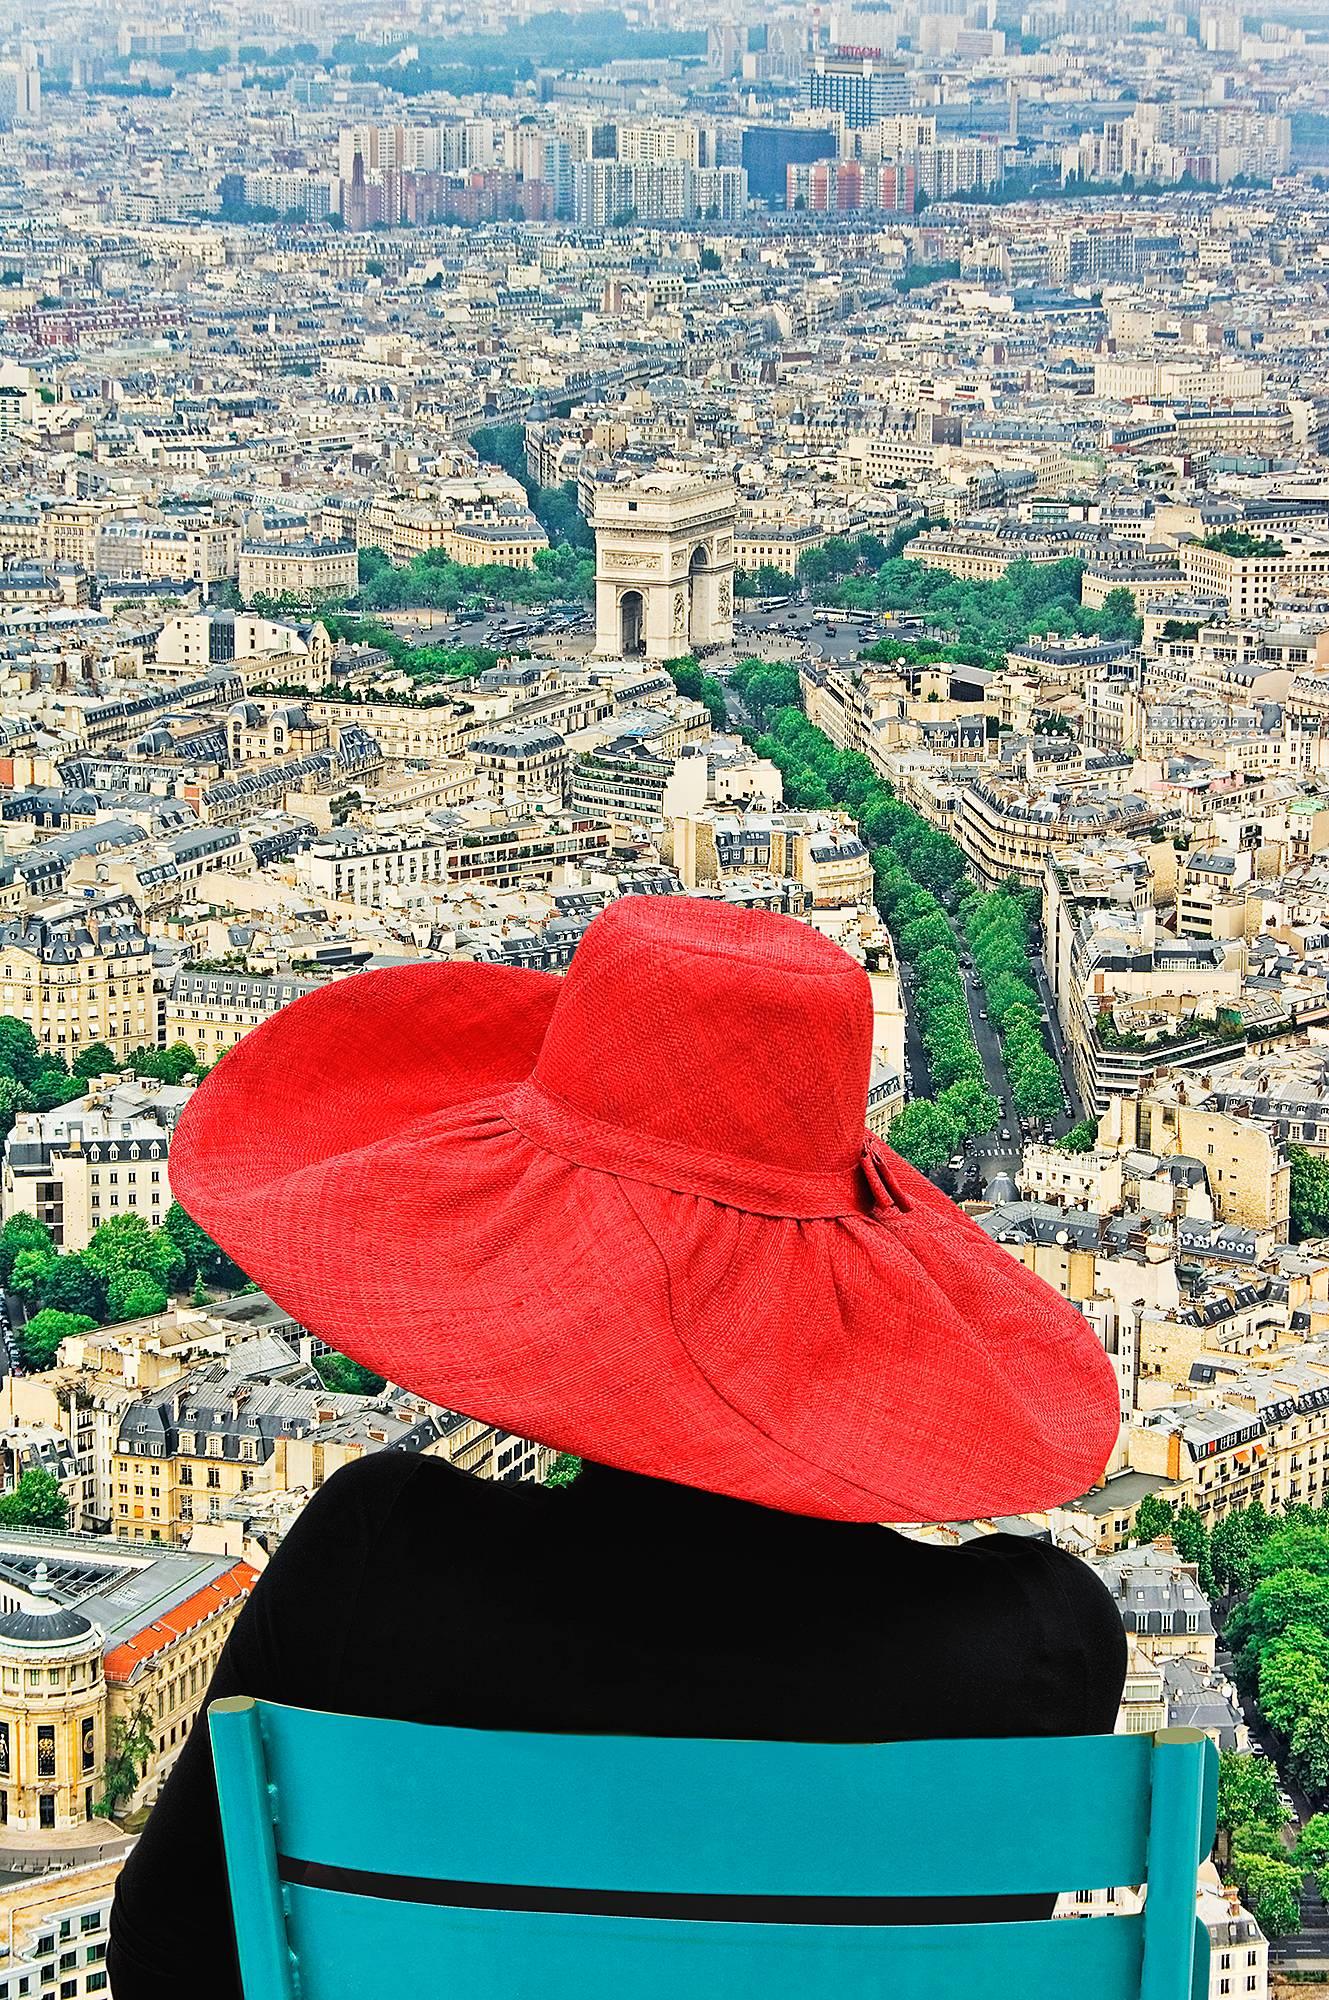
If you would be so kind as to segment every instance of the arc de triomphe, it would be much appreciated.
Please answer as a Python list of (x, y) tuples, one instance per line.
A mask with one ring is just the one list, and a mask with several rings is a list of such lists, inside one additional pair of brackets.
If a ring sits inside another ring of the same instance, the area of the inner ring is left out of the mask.
[(660, 472), (597, 489), (592, 520), (596, 543), (596, 656), (668, 659), (732, 643), (735, 498), (732, 485), (672, 472)]

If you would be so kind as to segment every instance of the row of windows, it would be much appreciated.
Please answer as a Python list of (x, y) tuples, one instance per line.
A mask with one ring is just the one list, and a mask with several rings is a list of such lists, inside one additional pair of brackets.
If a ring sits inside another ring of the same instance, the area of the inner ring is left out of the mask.
[[(47, 1792), (38, 1794), (39, 1826), (43, 1829), (54, 1829), (56, 1824), (56, 1798), (54, 1793)], [(94, 1804), (93, 1787), (89, 1785), (84, 1789), (84, 1817), (89, 1822), (94, 1818)], [(0, 1826), (8, 1825), (9, 1816), (9, 1793), (0, 1787)], [(0, 2000), (4, 1991), (0, 1987)], [(38, 1951), (43, 1949), (39, 1941)], [(62, 1936), (69, 1933), (62, 1931)]]

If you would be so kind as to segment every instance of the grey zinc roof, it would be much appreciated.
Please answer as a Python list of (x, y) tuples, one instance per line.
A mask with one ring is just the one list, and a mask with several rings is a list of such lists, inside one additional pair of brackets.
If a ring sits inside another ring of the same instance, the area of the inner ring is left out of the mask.
[(1183, 1634), (1191, 1630), (1187, 1619), (1194, 1617), (1194, 1637), (1213, 1636), (1214, 1628), (1208, 1601), (1180, 1557), (1171, 1548), (1154, 1544), (1095, 1559), (1093, 1565), (1115, 1600), (1128, 1633)]
[(46, 1563), (51, 1597), (65, 1607), (74, 1607), (105, 1633), (109, 1645), (128, 1637), (233, 1568), (234, 1558), (152, 1546), (150, 1559), (144, 1560), (146, 1551), (137, 1547), (128, 1558), (123, 1545), (82, 1535), (53, 1535), (44, 1531), (0, 1530), (0, 1580), (31, 1590), (39, 1560)]

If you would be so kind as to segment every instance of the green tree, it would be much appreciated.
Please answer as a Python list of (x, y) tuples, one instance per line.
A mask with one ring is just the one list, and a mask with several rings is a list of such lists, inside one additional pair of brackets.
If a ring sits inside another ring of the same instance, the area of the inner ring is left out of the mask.
[(14, 1261), (22, 1250), (54, 1250), (53, 1237), (49, 1228), (35, 1217), (21, 1213), (11, 1217), (0, 1230), (0, 1284), (10, 1285)]
[(904, 1107), (891, 1122), (888, 1136), (891, 1147), (922, 1173), (931, 1173), (944, 1165), (955, 1149), (959, 1135), (953, 1120), (940, 1106), (925, 1099), (917, 1099)]
[(9, 1015), (0, 1015), (0, 1072), (23, 1084), (31, 1084), (41, 1066), (41, 1051), (31, 1027), (16, 1017)]
[(161, 1226), (180, 1254), (182, 1275), (186, 1279), (201, 1276), (216, 1284), (224, 1284), (243, 1276), (230, 1258), (188, 1215), (178, 1201), (172, 1201)]
[(1288, 1768), (1290, 1774), (1313, 1801), (1324, 1801), (1329, 1794), (1329, 1679), (1320, 1667), (1318, 1685), (1294, 1723), (1288, 1741)]
[(55, 1066), (48, 1062), (38, 1073), (31, 1087), (34, 1108), (40, 1111), (50, 1110), (84, 1095), (86, 1087), (84, 1079), (70, 1075), (65, 1068)]
[(560, 1488), (570, 1486), (580, 1473), (582, 1461), (578, 1456), (565, 1452), (558, 1452), (544, 1482), (547, 1487)]
[(164, 1049), (142, 1046), (131, 1053), (130, 1066), (136, 1075), (155, 1078), (172, 1085), (179, 1085), (189, 1075), (200, 1068), (200, 1059), (189, 1044), (181, 1040)]
[(1170, 1505), (1154, 1494), (1146, 1494), (1138, 1504), (1131, 1533), (1131, 1540), (1138, 1544), (1148, 1544), (1162, 1536), (1171, 1535), (1174, 1523), (1173, 1511)]
[(1210, 1559), (1210, 1541), (1209, 1532), (1203, 1518), (1193, 1506), (1181, 1506), (1175, 1517), (1172, 1530), (1174, 1547), (1183, 1561), (1196, 1566), (1201, 1589), (1211, 1597), (1214, 1593), (1214, 1582)]
[(165, 1289), (184, 1268), (184, 1257), (171, 1236), (164, 1228), (153, 1228), (137, 1214), (127, 1214), (102, 1222), (94, 1232), (84, 1256), (89, 1266), (103, 1276), (109, 1284), (113, 1277), (131, 1271), (149, 1274)]
[(1215, 1524), (1210, 1536), (1210, 1557), (1216, 1585), (1219, 1591), (1226, 1594), (1244, 1593), (1250, 1589), (1254, 1580), (1255, 1559), (1269, 1526), (1269, 1519), (1262, 1505), (1256, 1503), (1251, 1507), (1234, 1509)]
[(113, 1323), (152, 1316), (166, 1311), (169, 1304), (168, 1294), (149, 1272), (141, 1270), (113, 1272), (107, 1283), (107, 1318)]
[(1262, 1578), (1229, 1618), (1226, 1634), (1234, 1647), (1251, 1643), (1260, 1656), (1293, 1625), (1305, 1623), (1329, 1635), (1329, 1579), (1301, 1568), (1290, 1568)]
[(1100, 611), (1098, 629), (1101, 637), (1111, 640), (1126, 639), (1137, 645), (1142, 637), (1143, 623), (1137, 612), (1135, 597), (1129, 589), (1121, 587), (1107, 593)]
[(8, 1136), (21, 1112), (36, 1108), (35, 1092), (28, 1086), (7, 1075), (0, 1075), (0, 1140)]
[(21, 1476), (15, 1489), (0, 1496), (0, 1524), (10, 1527), (35, 1527), (61, 1530), (68, 1524), (68, 1501), (58, 1481), (46, 1467), (28, 1467)]
[(315, 1364), (316, 1372), (326, 1388), (335, 1393), (361, 1395), (375, 1395), (385, 1387), (385, 1379), (347, 1356), (334, 1352), (321, 1356)]
[(1294, 1864), (1234, 1846), (1231, 1868), (1243, 1899), (1269, 1940), (1296, 1933), (1300, 1928), (1300, 1873)]
[(1261, 1826), (1277, 1830), (1288, 1823), (1290, 1815), (1279, 1799), (1276, 1776), (1266, 1759), (1233, 1750), (1220, 1751), (1217, 1805), (1217, 1824), (1220, 1831), (1230, 1835), (1245, 1826)]
[(974, 1137), (992, 1132), (1000, 1124), (1001, 1110), (999, 1101), (980, 1078), (962, 1077), (942, 1092), (938, 1102), (963, 1135)]
[(87, 1045), (75, 1058), (71, 1066), (71, 1074), (83, 1078), (93, 1078), (118, 1070), (123, 1066), (111, 1047), (102, 1041)]
[(10, 1288), (26, 1301), (31, 1302), (41, 1294), (57, 1263), (56, 1253), (51, 1249), (36, 1247), (20, 1250), (15, 1257), (11, 1269)]
[(1321, 1811), (1313, 1814), (1300, 1829), (1293, 1852), (1295, 1859), (1308, 1873), (1323, 1870), (1329, 1861), (1329, 1813)]
[(106, 1311), (106, 1287), (104, 1277), (90, 1265), (83, 1253), (67, 1253), (57, 1257), (42, 1287), (42, 1306), (90, 1316), (99, 1324), (104, 1322)]
[(1290, 1163), (1290, 1212), (1291, 1232), (1294, 1240), (1301, 1241), (1329, 1233), (1329, 1160), (1310, 1153), (1304, 1147), (1293, 1145), (1288, 1148)]
[(111, 1720), (103, 1780), (103, 1796), (93, 1809), (97, 1815), (108, 1818), (115, 1816), (131, 1799), (155, 1747), (152, 1716), (145, 1697), (141, 1697), (131, 1716), (116, 1715)]
[(1088, 1153), (1095, 1149), (1097, 1142), (1097, 1120), (1091, 1117), (1087, 1117), (1071, 1126), (1056, 1142), (1057, 1148), (1072, 1153)]
[(17, 1330), (17, 1340), (24, 1367), (31, 1371), (40, 1371), (54, 1365), (60, 1343), (65, 1337), (94, 1329), (98, 1322), (89, 1315), (66, 1312), (51, 1308), (42, 1308)]

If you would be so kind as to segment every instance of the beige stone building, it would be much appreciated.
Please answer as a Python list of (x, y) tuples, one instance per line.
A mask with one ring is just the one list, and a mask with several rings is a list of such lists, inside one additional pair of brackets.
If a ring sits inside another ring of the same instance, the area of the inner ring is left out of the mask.
[(1183, 579), (1190, 590), (1221, 596), (1227, 603), (1231, 620), (1244, 621), (1261, 617), (1273, 600), (1285, 591), (1322, 590), (1329, 581), (1329, 538), (1292, 536), (1273, 553), (1238, 555), (1205, 546), (1203, 541), (1185, 543), (1178, 552)]
[(167, 1161), (171, 1134), (193, 1086), (171, 1086), (152, 1078), (138, 1079), (128, 1072), (96, 1080), (84, 1096), (45, 1112), (20, 1112), (4, 1144), (0, 1177), (0, 1220), (30, 1214), (50, 1228), (56, 1247), (66, 1253), (83, 1250), (100, 1223), (126, 1215), (137, 1215), (154, 1228), (161, 1224), (171, 1203)]
[(1082, 776), (1073, 789), (1064, 781), (1055, 786), (987, 774), (962, 787), (954, 833), (983, 882), (994, 886), (1012, 875), (1027, 886), (1041, 885), (1047, 863), (1075, 850), (1088, 839), (1105, 837), (1148, 838), (1158, 816), (1157, 802)]
[(520, 487), (505, 479), (500, 490), (483, 484), (466, 483), (427, 497), (377, 496), (355, 522), (358, 546), (380, 549), (395, 564), (404, 565), (420, 554), (435, 552), (458, 564), (533, 569), (537, 553), (549, 546), (546, 533), (521, 496)]
[(168, 1047), (179, 1041), (187, 1044), (208, 1062), (213, 1062), (243, 1036), (289, 1002), (325, 984), (327, 979), (287, 970), (270, 974), (252, 974), (239, 969), (218, 971), (182, 966), (173, 973), (165, 998), (165, 1042)]
[(908, 558), (929, 568), (942, 569), (963, 580), (992, 581), (1004, 576), (1011, 563), (1022, 561), (1043, 565), (1064, 560), (1078, 553), (1073, 541), (1053, 534), (998, 528), (950, 528), (929, 530), (913, 538), (908, 546)]
[(71, 1060), (91, 1043), (106, 1043), (120, 1059), (127, 1059), (134, 1048), (156, 1042), (156, 1021), (153, 965), (150, 944), (127, 897), (98, 902), (57, 901), (0, 923), (0, 1012), (14, 1016), (30, 1027), (39, 1045)]
[(326, 628), (317, 620), (297, 623), (246, 613), (210, 609), (168, 618), (158, 636), (154, 665), (154, 677), (170, 681), (192, 681), (219, 666), (232, 667), (242, 675), (246, 687), (267, 677), (277, 681), (295, 679), (321, 686), (331, 675), (333, 648)]
[(354, 545), (309, 540), (287, 544), (245, 543), (239, 554), (239, 593), (246, 606), (261, 597), (277, 600), (288, 598), (312, 606), (353, 595), (358, 586), (358, 557)]
[(844, 526), (831, 528), (812, 519), (790, 520), (783, 517), (783, 503), (779, 503), (765, 518), (750, 511), (740, 516), (735, 530), (734, 553), (736, 567), (751, 572), (764, 566), (779, 570), (792, 580), (797, 572), (798, 561), (804, 554), (821, 547), (833, 534), (845, 532)]
[[(67, 2000), (93, 2000), (110, 1992), (105, 1964), (109, 1941), (109, 1913), (123, 1852), (115, 1852), (33, 1875), (16, 1875), (0, 1886), (0, 2000), (37, 2000), (41, 1994), (60, 1994)], [(114, 1848), (129, 1845), (112, 1839), (108, 1844)]]
[(688, 888), (717, 886), (738, 877), (772, 875), (799, 882), (810, 891), (814, 910), (871, 907), (873, 887), (871, 857), (852, 819), (844, 813), (737, 812), (708, 807), (696, 812), (670, 816), (661, 845), (661, 855)]
[(141, 577), (209, 587), (214, 582), (233, 579), (237, 573), (241, 534), (238, 524), (209, 518), (167, 522), (118, 517), (101, 521), (96, 546), (96, 567), (100, 575), (116, 578)]
[(107, 1699), (103, 1670), (103, 1633), (81, 1612), (49, 1601), (46, 1563), (39, 1558), (28, 1593), (35, 1608), (11, 1609), (0, 1615), (0, 1825), (22, 1832), (66, 1829), (92, 1819), (105, 1759)]
[(1234, 1109), (1213, 1103), (1202, 1080), (1182, 1074), (1160, 1077), (1139, 1096), (1114, 1095), (1099, 1126), (1099, 1146), (1116, 1153), (1139, 1148), (1165, 1159), (1180, 1156), (1194, 1160), (1204, 1169), (1217, 1219), (1268, 1232), (1277, 1240), (1285, 1241), (1288, 1235), (1291, 1167), (1284, 1145), (1264, 1125)]

